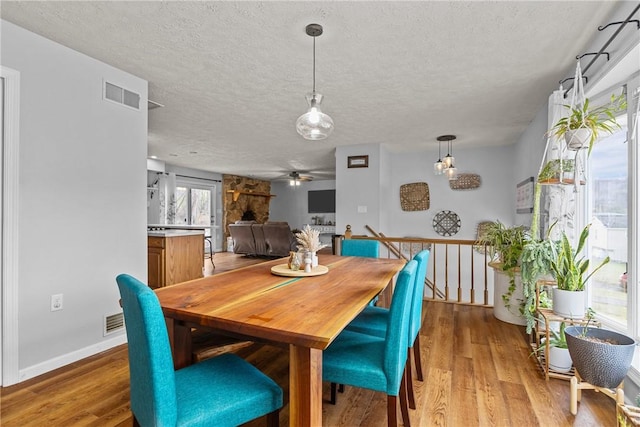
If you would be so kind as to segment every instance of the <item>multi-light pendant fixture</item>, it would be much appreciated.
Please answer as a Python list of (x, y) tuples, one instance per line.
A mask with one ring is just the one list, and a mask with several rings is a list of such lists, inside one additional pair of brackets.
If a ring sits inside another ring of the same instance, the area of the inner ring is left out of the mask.
[[(457, 179), (457, 170), (455, 166), (455, 158), (451, 155), (452, 151), (452, 141), (456, 139), (456, 135), (442, 135), (437, 137), (437, 140), (439, 144), (439, 151), (438, 160), (434, 164), (434, 172), (436, 175), (440, 175), (444, 174), (449, 180), (453, 180)], [(447, 142), (447, 154), (442, 160), (441, 153), (441, 144), (443, 141)]]
[(323, 32), (323, 27), (318, 24), (310, 24), (306, 26), (306, 34), (313, 37), (313, 88), (312, 92), (307, 94), (306, 97), (309, 107), (308, 111), (297, 119), (296, 124), (297, 132), (306, 139), (311, 140), (318, 140), (325, 139), (333, 131), (334, 125), (332, 118), (321, 111), (320, 106), (323, 96), (315, 91), (315, 43), (316, 37), (320, 36)]

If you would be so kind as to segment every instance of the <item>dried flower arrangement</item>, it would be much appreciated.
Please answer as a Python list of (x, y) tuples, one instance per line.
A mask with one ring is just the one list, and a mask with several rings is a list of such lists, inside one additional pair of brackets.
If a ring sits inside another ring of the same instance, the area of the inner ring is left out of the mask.
[(319, 231), (310, 227), (309, 225), (306, 225), (301, 232), (295, 234), (298, 244), (299, 242), (298, 248), (312, 252), (316, 252), (323, 248), (327, 246), (327, 245), (321, 243), (319, 237)]

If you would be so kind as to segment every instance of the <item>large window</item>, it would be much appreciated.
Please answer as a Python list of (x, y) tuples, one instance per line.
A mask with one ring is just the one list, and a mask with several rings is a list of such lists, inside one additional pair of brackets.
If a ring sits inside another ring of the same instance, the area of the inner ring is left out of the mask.
[(591, 223), (588, 252), (591, 266), (598, 265), (608, 255), (611, 261), (595, 274), (591, 280), (591, 306), (602, 319), (615, 324), (619, 328), (627, 332), (629, 324), (628, 268), (629, 182), (628, 170), (629, 160), (627, 118), (626, 112), (622, 112), (616, 119), (622, 128), (613, 133), (600, 138), (595, 144), (588, 161), (587, 210), (587, 221)]

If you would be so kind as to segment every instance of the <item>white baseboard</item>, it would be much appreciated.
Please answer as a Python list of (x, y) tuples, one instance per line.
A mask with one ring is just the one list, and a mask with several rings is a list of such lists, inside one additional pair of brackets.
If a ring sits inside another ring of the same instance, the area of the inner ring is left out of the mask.
[(37, 364), (19, 371), (19, 382), (27, 380), (59, 368), (93, 355), (99, 353), (127, 342), (126, 333), (122, 334), (101, 342), (55, 358)]

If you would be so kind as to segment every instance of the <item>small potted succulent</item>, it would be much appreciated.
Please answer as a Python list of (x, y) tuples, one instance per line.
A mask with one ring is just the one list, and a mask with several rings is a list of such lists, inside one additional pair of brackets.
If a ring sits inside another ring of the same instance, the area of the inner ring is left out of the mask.
[(610, 133), (621, 126), (616, 121), (615, 114), (626, 109), (626, 101), (624, 95), (615, 96), (613, 94), (609, 103), (595, 108), (590, 108), (589, 98), (585, 99), (583, 104), (574, 106), (564, 105), (569, 111), (567, 116), (560, 119), (551, 129), (549, 133), (558, 137), (564, 137), (569, 149), (576, 150), (587, 147), (590, 155), (594, 143), (601, 132)]

